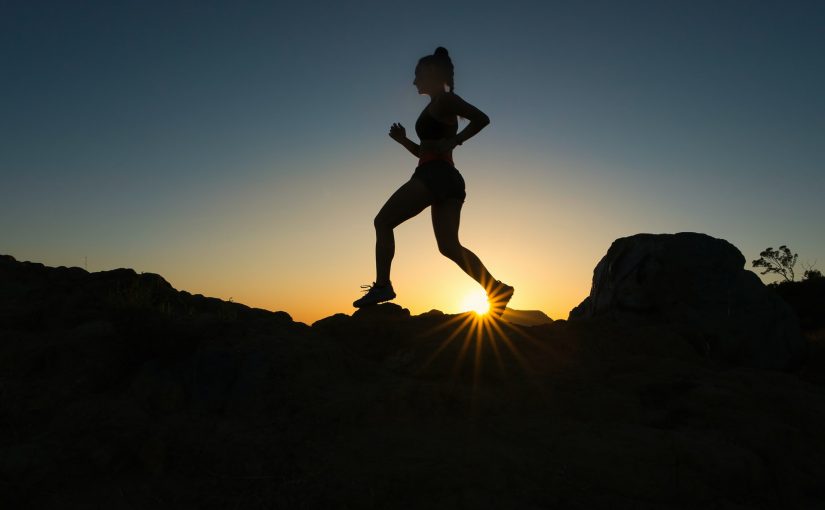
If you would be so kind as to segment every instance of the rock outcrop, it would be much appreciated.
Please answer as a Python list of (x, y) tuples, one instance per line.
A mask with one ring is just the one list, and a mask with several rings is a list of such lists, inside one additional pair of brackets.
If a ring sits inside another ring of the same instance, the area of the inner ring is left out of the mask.
[(807, 354), (807, 344), (801, 334), (797, 316), (784, 300), (766, 287), (755, 273), (744, 269), (745, 258), (737, 248), (725, 240), (698, 233), (682, 232), (674, 234), (640, 234), (616, 239), (594, 269), (591, 291), (582, 303), (570, 311), (568, 319), (573, 320), (602, 316), (618, 318), (632, 314), (662, 321), (686, 335), (701, 354), (727, 363), (752, 367), (793, 370), (801, 366)]
[(799, 318), (802, 329), (812, 331), (825, 330), (825, 277), (820, 276), (798, 281), (784, 281), (767, 285), (771, 290), (775, 292), (791, 305)]
[(515, 324), (518, 324), (524, 326), (531, 326), (544, 324), (552, 322), (553, 320), (543, 312), (539, 310), (521, 310), (513, 309), (506, 307), (501, 318)]

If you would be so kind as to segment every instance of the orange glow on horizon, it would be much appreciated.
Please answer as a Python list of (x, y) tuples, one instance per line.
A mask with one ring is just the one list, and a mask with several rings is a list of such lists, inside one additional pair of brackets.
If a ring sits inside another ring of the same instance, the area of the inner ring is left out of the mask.
[(475, 290), (465, 295), (461, 304), (461, 309), (464, 311), (472, 311), (481, 316), (487, 314), (490, 308), (490, 303), (488, 302), (486, 294), (483, 290), (479, 289), (480, 290)]

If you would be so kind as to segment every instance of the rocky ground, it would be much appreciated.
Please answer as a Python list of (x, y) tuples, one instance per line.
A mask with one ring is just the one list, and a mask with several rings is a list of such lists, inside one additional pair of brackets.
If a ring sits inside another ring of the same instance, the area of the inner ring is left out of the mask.
[(52, 268), (0, 256), (0, 508), (215, 508), (467, 508), (680, 509), (825, 508), (825, 330), (802, 328), (808, 348), (805, 363), (793, 372), (740, 366), (707, 356), (689, 328), (657, 318), (604, 315), (527, 327), (496, 319), (480, 321), (472, 313), (448, 315), (435, 311), (415, 316), (396, 304), (383, 304), (351, 314), (337, 314), (310, 325), (294, 322), (287, 312), (270, 312), (175, 290), (161, 276), (124, 269), (93, 273), (77, 268)]

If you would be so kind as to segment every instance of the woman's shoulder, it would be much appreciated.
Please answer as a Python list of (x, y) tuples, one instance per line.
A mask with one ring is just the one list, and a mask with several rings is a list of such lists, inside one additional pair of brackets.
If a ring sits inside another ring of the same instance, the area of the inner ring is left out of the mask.
[(448, 105), (455, 102), (461, 98), (453, 92), (445, 92), (438, 95), (433, 102), (436, 105)]
[(463, 99), (452, 92), (445, 92), (444, 94), (440, 94), (433, 102), (432, 107), (430, 111), (437, 112), (440, 116), (445, 117), (455, 114), (458, 105), (460, 105)]

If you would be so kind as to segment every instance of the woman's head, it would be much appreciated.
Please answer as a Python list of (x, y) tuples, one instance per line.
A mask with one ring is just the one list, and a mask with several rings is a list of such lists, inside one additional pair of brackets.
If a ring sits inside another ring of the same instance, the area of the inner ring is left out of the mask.
[(431, 96), (447, 91), (446, 87), (449, 87), (449, 92), (454, 92), (454, 70), (453, 65), (446, 48), (440, 46), (436, 48), (433, 54), (422, 57), (416, 66), (414, 84), (420, 93), (427, 94)]

